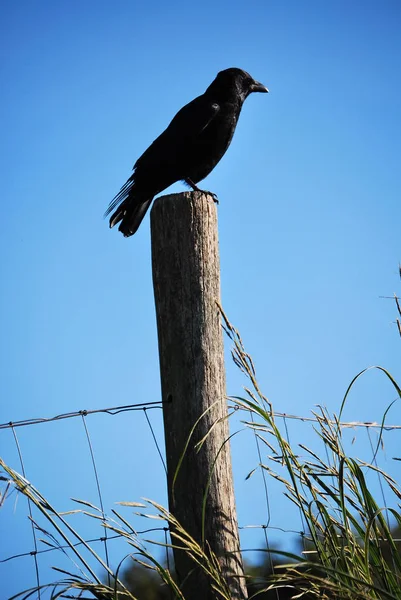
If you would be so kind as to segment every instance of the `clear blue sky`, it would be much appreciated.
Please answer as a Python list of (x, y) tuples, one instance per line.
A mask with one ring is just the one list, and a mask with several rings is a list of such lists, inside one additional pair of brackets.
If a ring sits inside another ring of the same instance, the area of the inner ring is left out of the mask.
[[(134, 162), (184, 104), (204, 91), (219, 70), (233, 66), (243, 68), (270, 88), (270, 95), (255, 94), (247, 100), (230, 150), (204, 184), (218, 194), (223, 307), (232, 322), (238, 327), (258, 368), (260, 383), (278, 411), (306, 416), (317, 402), (336, 412), (349, 381), (362, 368), (379, 363), (401, 379), (394, 303), (380, 298), (399, 290), (401, 161), (401, 6), (398, 0), (330, 1), (176, 2), (32, 1), (4, 0), (0, 6), (2, 219), (1, 224), (1, 393), (0, 422), (159, 399), (158, 354), (151, 275), (149, 217), (135, 236), (127, 241), (101, 218), (108, 203), (129, 175)], [(116, 500), (139, 500), (143, 495), (165, 503), (165, 482), (144, 416), (132, 414), (122, 417), (101, 416), (88, 418), (108, 511)], [(18, 431), (29, 479), (62, 510), (70, 507), (69, 496), (97, 501), (82, 423), (67, 421)], [(258, 462), (252, 439), (238, 436), (233, 445), (240, 523), (266, 522), (261, 485), (243, 482), (246, 474)], [(371, 372), (355, 389), (344, 417), (350, 420), (377, 421), (395, 394), (382, 376)], [(9, 540), (11, 551), (30, 549), (29, 530), (21, 523), (27, 507), (22, 502), (0, 516), (0, 538)], [(7, 595), (19, 588), (34, 582), (30, 563), (0, 565), (0, 578)], [(283, 513), (281, 496), (271, 498), (274, 523), (299, 529), (294, 515)], [(19, 468), (11, 433), (0, 432), (0, 455)], [(231, 364), (227, 364), (229, 394), (240, 395), (243, 381)], [(292, 440), (302, 439), (306, 425), (292, 425)], [(152, 419), (162, 442), (161, 414), (154, 411)], [(388, 421), (401, 423), (400, 407), (394, 406)], [(391, 433), (389, 463), (399, 445)]]

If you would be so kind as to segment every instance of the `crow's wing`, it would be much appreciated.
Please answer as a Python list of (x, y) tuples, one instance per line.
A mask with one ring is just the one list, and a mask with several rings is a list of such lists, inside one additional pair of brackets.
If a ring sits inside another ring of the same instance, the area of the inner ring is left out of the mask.
[[(157, 193), (179, 179), (181, 170), (185, 161), (186, 156), (195, 143), (197, 138), (208, 126), (220, 111), (220, 106), (202, 95), (196, 98), (181, 109), (175, 116), (167, 128), (149, 147), (136, 162), (133, 168), (134, 172), (110, 203), (104, 216), (108, 215), (121, 203), (133, 194), (138, 188), (137, 183), (141, 182), (140, 189), (151, 187), (153, 195)], [(149, 187), (149, 176), (151, 184)]]
[(146, 170), (158, 164), (163, 163), (176, 162), (181, 155), (185, 156), (185, 153), (201, 133), (206, 129), (219, 113), (220, 109), (220, 105), (210, 100), (203, 95), (196, 98), (181, 109), (175, 116), (166, 129), (149, 147), (137, 161), (134, 166), (134, 170), (143, 168)]
[(166, 130), (166, 132), (170, 130), (173, 132), (188, 132), (190, 136), (197, 135), (203, 131), (216, 116), (220, 110), (220, 105), (204, 95), (201, 95), (193, 100), (182, 108), (175, 116)]

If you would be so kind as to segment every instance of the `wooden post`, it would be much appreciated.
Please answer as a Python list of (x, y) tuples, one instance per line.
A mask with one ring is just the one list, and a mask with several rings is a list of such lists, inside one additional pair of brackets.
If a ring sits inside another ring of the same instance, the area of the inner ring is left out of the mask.
[[(233, 599), (243, 599), (247, 597), (241, 556), (239, 552), (239, 539), (233, 487), (230, 449), (227, 441), (229, 434), (227, 408), (221, 317), (216, 302), (220, 300), (220, 278), (216, 206), (209, 195), (198, 192), (187, 192), (161, 197), (155, 201), (151, 214), (152, 262), (158, 333), (162, 394), (163, 400), (168, 402), (163, 408), (168, 478), (169, 510), (197, 542), (202, 543), (202, 504), (209, 480), (205, 516), (205, 539), (218, 558)], [(185, 597), (191, 600), (209, 600), (217, 598), (209, 583), (184, 552), (179, 550), (174, 552), (176, 570)], [(196, 426), (173, 486), (173, 478), (195, 422), (214, 404), (213, 408), (209, 410)], [(214, 426), (200, 452), (196, 452), (194, 447), (221, 417), (221, 422)]]

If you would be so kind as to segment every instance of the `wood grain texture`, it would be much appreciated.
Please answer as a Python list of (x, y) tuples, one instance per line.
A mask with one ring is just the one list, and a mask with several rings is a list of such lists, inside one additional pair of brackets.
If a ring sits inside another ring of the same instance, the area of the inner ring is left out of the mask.
[[(228, 425), (223, 343), (221, 319), (217, 304), (220, 300), (220, 267), (219, 262), (216, 206), (209, 195), (198, 192), (186, 192), (161, 197), (155, 201), (151, 214), (152, 252), (152, 263), (158, 334), (162, 395), (163, 401), (170, 401), (163, 407), (168, 478), (169, 509), (181, 524), (198, 542), (202, 542), (202, 502), (210, 478), (205, 517), (205, 539), (218, 557), (233, 599), (247, 598), (240, 552), (232, 475)], [(184, 596), (191, 600), (216, 598), (208, 582), (183, 552), (177, 551), (175, 555), (176, 570), (183, 585)], [(194, 424), (207, 409), (211, 409), (202, 418), (195, 429), (172, 490), (174, 474)], [(194, 445), (212, 429), (199, 453), (194, 450)]]

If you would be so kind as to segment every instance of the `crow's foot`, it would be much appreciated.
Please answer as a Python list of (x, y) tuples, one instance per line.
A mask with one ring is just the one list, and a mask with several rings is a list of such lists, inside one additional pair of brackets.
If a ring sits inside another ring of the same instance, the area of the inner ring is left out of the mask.
[(220, 203), (216, 194), (207, 190), (203, 190), (197, 187), (195, 183), (189, 178), (186, 178), (185, 181), (194, 191), (200, 192), (204, 194), (210, 195), (215, 203), (218, 204)]

